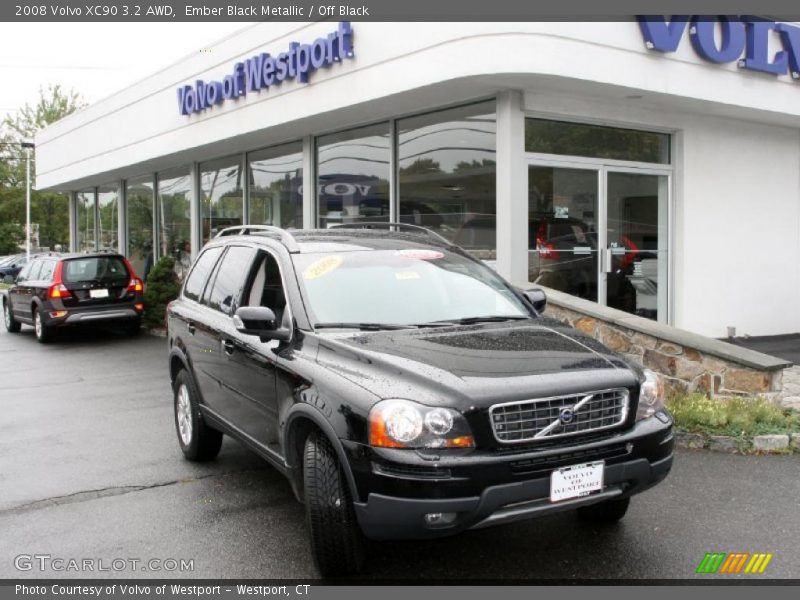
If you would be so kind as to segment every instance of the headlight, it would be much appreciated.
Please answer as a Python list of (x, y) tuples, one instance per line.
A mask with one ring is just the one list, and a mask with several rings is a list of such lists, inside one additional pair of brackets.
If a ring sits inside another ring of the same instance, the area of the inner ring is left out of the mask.
[(665, 395), (663, 383), (658, 375), (652, 371), (644, 369), (645, 381), (641, 384), (639, 398), (636, 421), (651, 417), (660, 410), (664, 409), (664, 400)]
[(369, 444), (376, 447), (409, 448), (472, 448), (475, 444), (467, 420), (458, 412), (448, 408), (431, 408), (406, 400), (385, 400), (376, 404), (371, 410), (369, 416)]

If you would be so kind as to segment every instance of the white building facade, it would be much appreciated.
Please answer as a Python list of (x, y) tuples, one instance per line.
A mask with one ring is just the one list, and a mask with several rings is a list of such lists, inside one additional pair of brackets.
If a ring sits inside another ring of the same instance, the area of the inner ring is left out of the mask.
[(711, 24), (614, 22), (604, 23), (260, 23), (251, 26), (43, 130), (37, 137), (37, 188), (71, 192), (71, 249), (114, 248), (128, 255), (142, 276), (160, 256), (171, 255), (184, 262), (222, 227), (245, 223), (311, 228), (360, 221), (398, 221), (430, 227), (470, 250), (515, 283), (532, 281), (704, 335), (723, 338), (733, 326), (738, 335), (773, 335), (800, 331), (800, 88), (794, 77), (793, 33), (770, 23), (760, 26), (722, 20)]

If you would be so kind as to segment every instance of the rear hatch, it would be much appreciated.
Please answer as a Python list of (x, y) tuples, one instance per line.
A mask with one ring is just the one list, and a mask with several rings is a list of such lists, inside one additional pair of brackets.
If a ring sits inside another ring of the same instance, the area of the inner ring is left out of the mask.
[(64, 306), (70, 308), (90, 308), (116, 305), (132, 302), (136, 295), (129, 291), (129, 283), (134, 275), (128, 271), (124, 258), (118, 255), (91, 256), (68, 259), (64, 261), (61, 276), (63, 284), (71, 294), (63, 299)]

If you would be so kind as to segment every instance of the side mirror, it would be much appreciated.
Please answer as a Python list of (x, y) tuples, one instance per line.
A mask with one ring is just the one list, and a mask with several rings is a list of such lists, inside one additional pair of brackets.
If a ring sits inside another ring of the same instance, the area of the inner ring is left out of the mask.
[(16, 278), (12, 275), (8, 274), (6, 275), (5, 275), (3, 279), (3, 283), (8, 284), (14, 284), (16, 280)]
[(291, 329), (278, 326), (276, 314), (269, 308), (261, 306), (247, 306), (238, 308), (233, 318), (234, 324), (238, 332), (248, 335), (257, 335), (262, 341), (275, 340), (288, 341), (291, 337)]
[(526, 290), (522, 292), (523, 294), (531, 303), (536, 311), (540, 313), (545, 311), (547, 300), (545, 292), (539, 288), (531, 288), (533, 289)]

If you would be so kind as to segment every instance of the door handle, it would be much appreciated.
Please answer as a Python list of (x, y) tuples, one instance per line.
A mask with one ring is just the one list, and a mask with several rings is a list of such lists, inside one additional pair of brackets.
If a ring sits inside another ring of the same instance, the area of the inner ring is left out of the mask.
[(601, 249), (601, 265), (602, 263), (601, 271), (605, 273), (611, 273), (612, 269), (612, 252), (611, 248)]
[(232, 355), (235, 349), (235, 345), (234, 345), (233, 341), (226, 339), (227, 340), (223, 340), (222, 344), (224, 349), (224, 352), (228, 355)]
[(196, 327), (193, 321), (188, 321), (187, 326), (187, 328), (190, 334), (194, 335), (196, 331)]

